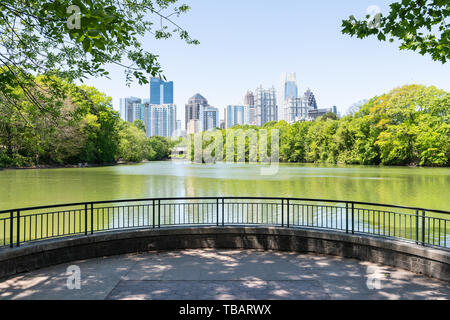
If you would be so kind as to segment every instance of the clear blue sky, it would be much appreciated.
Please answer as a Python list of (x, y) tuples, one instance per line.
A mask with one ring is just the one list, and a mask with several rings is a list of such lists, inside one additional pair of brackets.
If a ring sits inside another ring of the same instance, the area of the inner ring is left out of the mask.
[[(188, 45), (177, 38), (166, 40), (156, 40), (150, 35), (143, 40), (145, 49), (160, 56), (160, 61), (167, 79), (174, 81), (175, 101), (178, 108), (178, 119), (184, 120), (184, 105), (193, 94), (200, 93), (207, 98), (210, 104), (219, 108), (222, 114), (225, 105), (242, 103), (247, 89), (253, 90), (261, 84), (266, 87), (274, 85), (278, 90), (283, 72), (296, 72), (300, 93), (309, 88), (315, 93), (319, 107), (329, 107), (335, 104), (342, 113), (354, 102), (381, 94), (401, 85), (416, 83), (435, 86), (450, 91), (450, 63), (443, 65), (417, 53), (398, 50), (398, 43), (380, 42), (373, 38), (357, 39), (341, 34), (341, 20), (352, 14), (362, 18), (370, 5), (378, 5), (383, 13), (387, 13), (390, 1), (370, 0), (315, 1), (293, 0), (188, 0), (183, 2), (191, 6), (191, 11), (177, 20), (192, 36), (202, 43), (197, 46)], [(90, 79), (87, 84), (95, 86), (113, 98), (114, 107), (118, 110), (120, 97), (130, 96), (149, 98), (148, 86), (133, 85), (129, 88), (125, 85), (123, 69), (110, 66), (111, 79)]]

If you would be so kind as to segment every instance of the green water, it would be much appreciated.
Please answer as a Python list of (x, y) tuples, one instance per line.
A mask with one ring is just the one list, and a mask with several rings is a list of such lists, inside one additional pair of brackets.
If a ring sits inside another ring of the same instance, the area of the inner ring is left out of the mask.
[(417, 206), (432, 209), (450, 210), (450, 168), (373, 167), (369, 166), (333, 166), (294, 164), (280, 164), (278, 174), (269, 176), (260, 175), (260, 165), (240, 164), (193, 164), (167, 161), (133, 165), (90, 168), (23, 170), (0, 170), (0, 210), (22, 207), (63, 203), (132, 198), (157, 197), (240, 196), (271, 196), (317, 198), (374, 202), (410, 206)]

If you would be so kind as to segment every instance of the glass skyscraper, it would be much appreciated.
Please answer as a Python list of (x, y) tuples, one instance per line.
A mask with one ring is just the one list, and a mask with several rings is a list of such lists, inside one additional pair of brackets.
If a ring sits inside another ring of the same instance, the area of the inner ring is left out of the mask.
[(284, 95), (283, 97), (284, 101), (294, 98), (294, 99), (298, 98), (298, 88), (296, 78), (296, 73), (285, 74), (284, 87)]
[(120, 114), (122, 119), (129, 122), (133, 122), (136, 120), (141, 118), (140, 112), (141, 110), (140, 105), (141, 107), (141, 99), (136, 97), (126, 97), (128, 98), (124, 98), (120, 99)]
[(173, 81), (166, 82), (158, 78), (150, 78), (150, 104), (158, 105), (167, 104), (174, 104), (173, 94), (174, 88)]
[(283, 85), (282, 108), (282, 112), (281, 119), (287, 121), (288, 123), (292, 123), (297, 115), (293, 111), (297, 108), (293, 108), (293, 103), (298, 97), (298, 87), (296, 79), (296, 73), (285, 73), (283, 79)]

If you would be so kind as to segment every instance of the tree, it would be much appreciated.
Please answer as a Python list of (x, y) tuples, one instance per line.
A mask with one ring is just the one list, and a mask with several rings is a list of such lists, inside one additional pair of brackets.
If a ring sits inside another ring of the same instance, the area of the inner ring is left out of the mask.
[(403, 0), (390, 4), (390, 14), (384, 16), (380, 13), (374, 16), (366, 16), (366, 20), (358, 20), (352, 14), (347, 20), (343, 20), (342, 25), (342, 33), (357, 37), (362, 39), (371, 36), (375, 36), (381, 41), (386, 41), (389, 37), (389, 41), (392, 42), (396, 39), (400, 41), (400, 49), (418, 51), (421, 55), (430, 54), (433, 60), (445, 63), (450, 57), (450, 2), (447, 0)]
[(124, 68), (127, 84), (136, 79), (140, 84), (149, 83), (148, 75), (163, 77), (157, 55), (147, 52), (142, 47), (141, 38), (150, 32), (157, 39), (166, 39), (176, 33), (189, 44), (198, 44), (197, 40), (191, 39), (187, 31), (174, 22), (173, 17), (187, 12), (190, 8), (186, 5), (176, 5), (177, 0), (131, 0), (127, 1), (115, 0), (54, 0), (50, 1), (38, 0), (2, 0), (0, 4), (0, 64), (3, 68), (0, 78), (0, 93), (12, 101), (14, 100), (13, 88), (19, 86), (23, 89), (26, 99), (42, 111), (47, 111), (38, 101), (44, 97), (35, 97), (39, 93), (57, 99), (60, 95), (58, 83), (51, 83), (41, 87), (41, 92), (37, 92), (31, 89), (37, 85), (34, 81), (34, 75), (38, 74), (47, 76), (50, 83), (53, 78), (48, 76), (55, 75), (69, 82), (86, 79), (91, 76), (108, 76), (108, 72), (103, 67), (108, 64), (115, 64)]

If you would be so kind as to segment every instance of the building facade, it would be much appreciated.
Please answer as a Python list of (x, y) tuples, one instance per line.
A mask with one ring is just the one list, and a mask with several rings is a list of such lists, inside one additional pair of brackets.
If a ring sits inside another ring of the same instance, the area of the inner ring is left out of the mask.
[(295, 100), (299, 98), (298, 93), (298, 87), (296, 77), (296, 73), (286, 73), (283, 78), (282, 91), (283, 89), (282, 98), (282, 114), (280, 115), (281, 119), (286, 121), (289, 123), (293, 123), (297, 114), (296, 109), (301, 106), (301, 101)]
[(318, 109), (318, 108), (315, 96), (312, 91), (308, 88), (306, 92), (304, 94), (303, 98), (304, 98), (307, 105), (309, 107), (313, 109)]
[(290, 124), (291, 124), (297, 121), (308, 120), (308, 113), (310, 109), (307, 105), (304, 98), (300, 98), (293, 98), (289, 99), (286, 103), (285, 111), (286, 117), (285, 121), (286, 121)]
[(146, 129), (146, 133), (147, 137), (153, 136), (170, 137), (174, 137), (177, 129), (176, 110), (176, 105), (154, 105), (149, 103), (141, 104), (141, 113), (142, 117), (141, 119), (144, 123)]
[(225, 110), (225, 122), (226, 128), (230, 128), (237, 125), (253, 124), (254, 120), (255, 108), (254, 106), (244, 105), (229, 105)]
[(185, 126), (187, 131), (189, 121), (192, 120), (202, 120), (203, 122), (203, 116), (200, 111), (201, 111), (201, 107), (208, 106), (208, 101), (203, 96), (199, 94), (195, 94), (194, 96), (189, 99), (187, 104), (185, 106)]
[(278, 107), (276, 97), (276, 91), (274, 87), (269, 89), (265, 89), (261, 86), (256, 89), (255, 94), (255, 116), (256, 120), (255, 121), (257, 126), (262, 126), (266, 123), (272, 121), (278, 121)]
[(140, 98), (134, 97), (128, 97), (120, 99), (120, 115), (122, 119), (129, 122), (133, 122), (136, 120), (141, 118), (140, 112), (141, 110), (141, 104), (142, 100)]
[(255, 105), (255, 100), (253, 92), (249, 91), (248, 90), (244, 98), (244, 105), (253, 106)]
[(173, 94), (174, 88), (173, 81), (169, 81), (167, 82), (162, 80), (158, 78), (150, 78), (150, 104), (156, 105), (160, 105), (165, 104), (170, 105), (174, 104)]
[(201, 106), (200, 112), (203, 116), (203, 121), (201, 131), (205, 131), (212, 130), (219, 127), (219, 111), (217, 108), (209, 106)]

